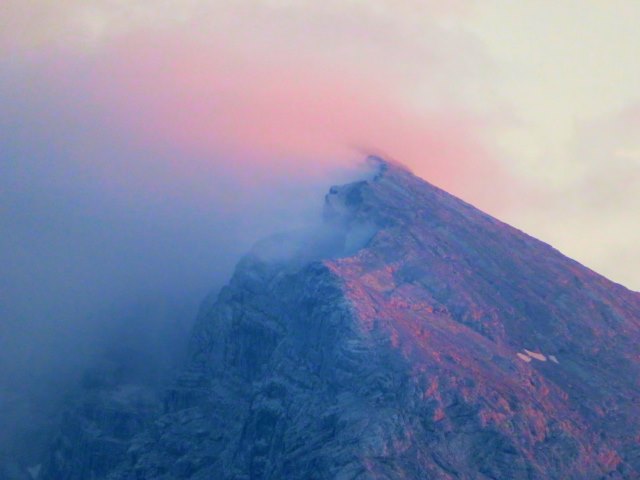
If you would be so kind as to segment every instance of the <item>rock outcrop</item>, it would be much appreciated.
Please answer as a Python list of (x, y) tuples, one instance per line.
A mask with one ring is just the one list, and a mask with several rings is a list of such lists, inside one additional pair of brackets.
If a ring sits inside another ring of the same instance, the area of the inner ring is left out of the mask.
[(640, 479), (640, 295), (608, 280), (540, 242), (419, 179), (401, 167), (374, 159), (379, 170), (373, 179), (331, 188), (325, 202), (326, 229), (294, 241), (282, 237), (265, 241), (240, 262), (230, 282), (201, 313), (193, 330), (189, 362), (181, 376), (156, 403), (135, 390), (119, 387), (90, 399), (70, 414), (41, 473), (44, 479), (304, 479), (510, 479)]

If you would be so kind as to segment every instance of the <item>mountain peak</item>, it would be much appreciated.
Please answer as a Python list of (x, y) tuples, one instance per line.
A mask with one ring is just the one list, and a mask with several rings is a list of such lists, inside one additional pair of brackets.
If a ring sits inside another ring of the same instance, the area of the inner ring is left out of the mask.
[[(64, 439), (53, 453), (43, 478), (136, 478), (307, 479), (537, 479), (560, 478), (573, 480), (630, 479), (640, 478), (639, 364), (637, 347), (640, 342), (640, 296), (578, 264), (547, 245), (499, 221), (417, 177), (403, 167), (372, 156), (375, 172), (369, 179), (331, 188), (325, 199), (325, 217), (332, 249), (317, 250), (318, 240), (297, 242), (295, 261), (269, 250), (289, 243), (279, 239), (243, 260), (215, 303), (202, 310), (192, 337), (190, 362), (162, 400), (162, 413), (154, 418), (135, 417), (138, 427), (124, 433), (105, 430), (94, 407), (76, 437)], [(117, 408), (107, 404), (104, 415), (117, 416)], [(86, 451), (96, 451), (97, 458), (82, 458)], [(131, 408), (121, 415), (131, 420)]]

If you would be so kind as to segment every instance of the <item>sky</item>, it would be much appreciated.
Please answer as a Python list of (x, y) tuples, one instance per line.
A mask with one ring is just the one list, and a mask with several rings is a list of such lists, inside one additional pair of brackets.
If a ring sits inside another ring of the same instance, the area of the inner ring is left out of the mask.
[[(323, 194), (329, 185), (355, 176), (359, 159), (372, 152), (407, 164), (415, 173), (501, 219), (549, 243), (589, 267), (630, 288), (640, 290), (640, 44), (640, 3), (634, 0), (330, 0), (322, 2), (303, 0), (152, 0), (5, 0), (0, 11), (0, 199), (2, 203), (2, 260), (5, 265), (3, 315), (16, 325), (31, 317), (69, 317), (75, 308), (85, 316), (101, 302), (106, 311), (117, 301), (135, 304), (133, 297), (165, 298), (172, 306), (183, 303), (181, 295), (200, 298), (210, 286), (227, 277), (238, 257), (259, 237), (277, 229), (302, 226), (319, 211)], [(61, 319), (54, 329), (65, 337)]]
[(362, 158), (373, 153), (404, 163), (423, 178), (553, 246), (587, 266), (632, 289), (640, 288), (640, 2), (631, 0), (228, 0), (3, 0), (0, 15), (0, 265), (0, 452), (31, 438), (27, 429), (47, 421), (48, 407), (96, 359), (112, 354), (148, 379), (157, 375), (141, 366), (176, 361), (202, 298), (225, 283), (239, 257), (258, 239), (275, 231), (311, 227), (321, 218), (322, 199), (329, 186), (362, 177)]
[[(0, 87), (8, 102), (3, 121), (12, 148), (35, 131), (47, 137), (40, 143), (55, 142), (64, 160), (105, 183), (114, 192), (140, 188), (139, 182), (154, 190), (141, 172), (151, 168), (161, 184), (175, 174), (187, 183), (213, 174), (222, 164), (237, 172), (254, 170), (242, 182), (260, 182), (266, 171), (273, 177), (322, 175), (368, 152), (384, 154), (410, 166), (417, 174), (560, 249), (590, 267), (631, 288), (640, 289), (640, 214), (640, 61), (640, 4), (634, 0), (438, 0), (331, 0), (327, 1), (247, 0), (225, 1), (7, 0), (0, 14)], [(138, 158), (107, 158), (98, 145), (103, 141), (139, 151)], [(180, 164), (160, 158), (170, 151), (181, 157)]]

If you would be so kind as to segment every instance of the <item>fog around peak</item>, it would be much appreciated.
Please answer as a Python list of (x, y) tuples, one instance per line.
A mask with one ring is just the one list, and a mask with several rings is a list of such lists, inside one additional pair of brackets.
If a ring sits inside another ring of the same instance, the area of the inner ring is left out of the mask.
[(0, 140), (2, 150), (0, 263), (4, 266), (0, 294), (0, 417), (2, 450), (11, 455), (39, 434), (38, 425), (54, 422), (61, 403), (93, 367), (105, 368), (105, 361), (127, 366), (125, 381), (155, 385), (178, 364), (201, 301), (227, 281), (240, 257), (258, 240), (279, 231), (313, 228), (322, 221), (322, 200), (330, 185), (359, 178), (367, 169), (359, 155), (353, 154), (353, 162), (336, 162), (325, 170), (292, 172), (281, 167), (277, 157), (249, 169), (247, 157), (226, 151), (203, 160), (192, 154), (171, 149), (134, 146), (112, 132), (97, 127), (91, 114), (74, 118), (83, 105), (36, 98), (17, 98), (5, 90), (2, 99), (13, 106), (12, 117), (3, 117), (4, 128), (13, 134)]

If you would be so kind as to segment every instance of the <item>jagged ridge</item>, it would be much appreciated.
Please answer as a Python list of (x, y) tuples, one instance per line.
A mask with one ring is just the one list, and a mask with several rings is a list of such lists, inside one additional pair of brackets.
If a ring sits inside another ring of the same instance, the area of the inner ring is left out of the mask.
[(637, 478), (640, 474), (639, 374), (640, 296), (596, 274), (544, 244), (415, 177), (404, 168), (374, 158), (379, 172), (371, 179), (331, 189), (325, 200), (325, 218), (329, 229), (288, 257), (270, 254), (269, 242), (245, 258), (213, 306), (202, 312), (193, 333), (189, 366), (164, 398), (160, 414), (135, 416), (136, 427), (114, 439), (103, 421), (97, 433), (88, 428), (60, 438), (44, 473), (45, 478), (81, 478), (362, 479), (547, 479)]

